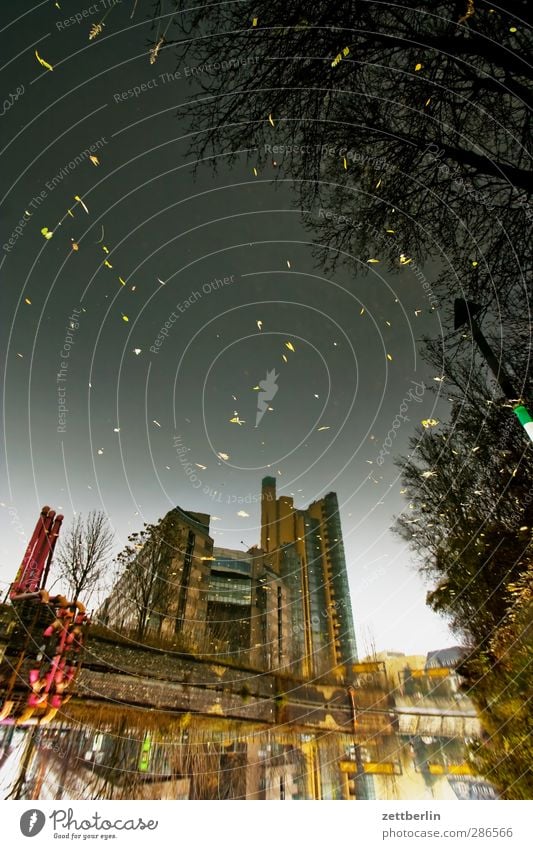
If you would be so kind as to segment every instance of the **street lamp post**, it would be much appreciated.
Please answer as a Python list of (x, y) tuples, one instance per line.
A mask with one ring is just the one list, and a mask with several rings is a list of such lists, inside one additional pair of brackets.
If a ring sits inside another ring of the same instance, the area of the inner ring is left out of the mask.
[[(456, 330), (468, 323), (471, 328), (473, 337), (504, 394), (512, 402), (518, 396), (512, 383), (501, 363), (495, 355), (476, 321), (475, 317), (481, 310), (482, 306), (458, 297), (454, 302), (454, 329)], [(530, 439), (533, 443), (533, 419), (526, 407), (515, 400), (513, 408), (514, 413)]]

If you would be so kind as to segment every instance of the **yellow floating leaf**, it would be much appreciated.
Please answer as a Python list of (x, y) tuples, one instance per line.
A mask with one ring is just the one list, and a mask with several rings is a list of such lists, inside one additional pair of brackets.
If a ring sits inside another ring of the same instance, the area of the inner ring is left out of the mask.
[(92, 40), (98, 36), (102, 31), (105, 24), (102, 22), (93, 24), (90, 30), (89, 36), (89, 40)]
[(381, 177), (375, 187), (376, 189), (379, 188), (382, 182), (382, 181)]
[(102, 250), (107, 254), (109, 253), (109, 249), (104, 245), (103, 247), (102, 245)]
[(285, 342), (285, 346), (291, 351), (294, 352), (295, 350), (294, 346), (293, 346), (292, 342)]
[(478, 266), (478, 262), (477, 261), (473, 261), (472, 263), (472, 267), (476, 267)]
[(318, 428), (318, 431), (324, 431), (330, 429), (330, 426), (322, 426)]
[(431, 100), (431, 98), (428, 98), (426, 102), (425, 101), (425, 106), (428, 106), (430, 104)]
[(364, 315), (365, 311), (365, 309), (363, 306), (360, 311), (360, 314), (361, 316)]
[(347, 159), (344, 155), (343, 160), (343, 162), (345, 170), (347, 170), (348, 166)]
[(122, 317), (123, 321), (128, 322), (129, 322), (129, 320), (128, 316), (127, 316), (123, 314)]
[(286, 364), (288, 361), (286, 355), (284, 355), (283, 353), (282, 358)]
[(126, 284), (126, 283), (123, 279), (123, 278), (119, 276), (119, 278), (118, 278), (122, 285), (125, 286)]
[(509, 30), (512, 34), (513, 33), (517, 32), (517, 28), (515, 27), (510, 27)]
[(376, 264), (380, 262), (380, 260), (375, 258), (371, 258), (367, 260), (367, 262), (372, 264)]
[(50, 64), (40, 56), (37, 50), (35, 50), (35, 55), (39, 63), (45, 68), (50, 71), (53, 71), (53, 66)]
[(257, 322), (256, 323), (259, 330), (262, 330), (262, 324), (263, 324), (262, 320), (257, 320)]
[(388, 360), (391, 361), (392, 361), (392, 357), (388, 352), (387, 355), (386, 354)]
[(406, 265), (412, 262), (412, 258), (409, 258), (403, 254), (401, 254), (399, 260), (401, 265)]
[(269, 117), (269, 121), (274, 128), (274, 121), (272, 117), (272, 114), (270, 114)]
[(32, 303), (30, 299), (26, 297), (25, 299), (25, 303), (29, 305), (31, 305), (31, 303)]
[(417, 63), (415, 66), (415, 70), (416, 72), (420, 71), (423, 67), (422, 63)]
[(79, 250), (79, 246), (77, 242), (72, 241), (72, 248), (74, 251), (78, 251)]
[(425, 419), (421, 421), (422, 426), (427, 429), (432, 427), (436, 427), (439, 423), (439, 420), (437, 420), (433, 418), (428, 418), (430, 419)]
[(395, 234), (395, 231), (392, 229), (387, 229), (386, 232), (390, 234)]
[(83, 207), (87, 214), (89, 214), (89, 211), (83, 200), (82, 200), (80, 196), (77, 195), (73, 198), (78, 202), (79, 202), (82, 207)]
[(71, 209), (68, 209), (68, 215), (69, 215), (74, 218), (74, 214), (72, 213)]
[(100, 162), (98, 157), (94, 155), (90, 155), (90, 157), (89, 158), (93, 165), (98, 166), (99, 166)]
[(111, 263), (107, 260), (105, 260), (104, 263), (105, 266), (109, 268), (111, 268), (113, 267)]
[(252, 25), (253, 27), (257, 26), (258, 20), (257, 16), (252, 19)]
[(258, 176), (258, 173), (256, 168), (254, 166), (253, 170), (254, 176)]
[(48, 240), (52, 238), (53, 236), (53, 232), (49, 231), (50, 230), (46, 227), (42, 227), (44, 228), (41, 228), (41, 234)]

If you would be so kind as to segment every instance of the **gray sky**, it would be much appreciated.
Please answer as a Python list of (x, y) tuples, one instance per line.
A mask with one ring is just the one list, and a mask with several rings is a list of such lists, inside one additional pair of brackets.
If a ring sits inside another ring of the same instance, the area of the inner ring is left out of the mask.
[[(127, 3), (110, 14), (103, 37), (89, 43), (90, 16), (79, 24), (58, 28), (68, 10), (10, 0), (3, 11), (6, 22), (33, 10), (9, 29), (9, 57), (15, 57), (4, 73), (4, 91), (20, 92), (3, 116), (2, 225), (1, 269), (5, 294), (3, 345), (7, 345), (4, 400), (6, 482), (2, 497), (1, 585), (4, 592), (17, 569), (41, 506), (47, 503), (67, 516), (97, 508), (107, 511), (120, 548), (130, 533), (175, 506), (211, 513), (215, 544), (237, 548), (259, 542), (259, 486), (265, 473), (276, 476), (279, 494), (292, 494), (298, 508), (334, 489), (338, 493), (359, 647), (362, 655), (372, 640), (380, 648), (423, 653), (458, 641), (424, 604), (426, 589), (417, 574), (412, 554), (389, 530), (396, 514), (408, 509), (392, 456), (407, 451), (407, 440), (420, 420), (445, 415), (445, 402), (420, 386), (440, 387), (420, 357), (422, 334), (439, 335), (439, 310), (431, 312), (420, 283), (408, 265), (393, 277), (374, 264), (366, 276), (356, 271), (326, 275), (311, 257), (312, 234), (303, 228), (289, 173), (277, 188), (273, 186), (274, 166), (256, 176), (244, 154), (229, 171), (222, 150), (218, 174), (203, 166), (194, 180), (177, 106), (191, 94), (185, 79), (167, 80), (176, 65), (167, 51), (151, 67), (146, 52), (147, 29), (141, 16), (131, 28)], [(279, 390), (256, 429), (257, 386), (271, 368), (277, 370)], [(376, 460), (400, 408), (405, 415), (382, 466)], [(198, 477), (191, 482), (174, 444), (179, 434)], [(98, 165), (75, 157), (99, 139)], [(39, 54), (55, 68), (49, 73), (34, 56), (36, 40)], [(145, 91), (124, 98), (122, 93), (144, 83)], [(67, 410), (59, 420), (58, 388)], [(45, 226), (54, 234), (49, 240), (40, 232)]]

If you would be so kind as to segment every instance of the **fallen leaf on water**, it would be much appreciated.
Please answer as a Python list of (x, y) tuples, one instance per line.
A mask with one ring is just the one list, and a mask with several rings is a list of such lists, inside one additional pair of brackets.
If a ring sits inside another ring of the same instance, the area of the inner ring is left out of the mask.
[(262, 330), (262, 324), (263, 324), (262, 320), (257, 320), (257, 322), (256, 323), (259, 330)]
[(31, 303), (32, 303), (30, 299), (26, 297), (25, 299), (25, 303), (29, 305), (31, 305)]
[(153, 420), (153, 422), (156, 426), (161, 427), (160, 423), (156, 420)]
[(53, 236), (53, 232), (49, 231), (50, 230), (46, 227), (42, 227), (44, 228), (41, 228), (41, 234), (48, 240), (52, 238)]
[(415, 66), (415, 71), (420, 71), (423, 67), (424, 66), (420, 63), (417, 63)]
[(218, 452), (218, 457), (223, 460), (229, 460), (229, 455), (226, 453), (222, 452)]
[(237, 512), (237, 515), (240, 517), (249, 517), (249, 515), (246, 511), (242, 510), (241, 510)]
[(421, 423), (425, 429), (437, 426), (439, 424), (439, 420), (433, 419), (435, 418), (429, 418), (431, 419), (426, 419), (421, 421)]
[(142, 352), (142, 349), (138, 348), (134, 348), (133, 351), (137, 356)]
[(295, 349), (292, 343), (293, 342), (285, 342), (285, 345), (290, 351), (295, 352)]
[(90, 30), (89, 36), (89, 40), (92, 40), (98, 36), (102, 32), (105, 25), (103, 22), (93, 24)]
[(319, 431), (323, 431), (331, 428), (329, 427), (331, 426), (322, 426), (317, 429)]
[(274, 123), (274, 121), (272, 117), (272, 114), (270, 114), (269, 117), (269, 121), (273, 127), (275, 126)]
[(368, 263), (375, 264), (380, 262), (380, 260), (375, 258), (371, 258), (367, 260)]
[(127, 316), (123, 314), (122, 317), (123, 321), (128, 322), (129, 322), (129, 320), (128, 316)]
[(89, 158), (93, 165), (95, 166), (99, 166), (100, 164), (99, 158), (98, 157), (94, 155), (90, 155)]
[(84, 202), (79, 195), (77, 195), (73, 198), (77, 201), (77, 203), (78, 201), (88, 215), (89, 213), (89, 211), (87, 207)]
[(50, 71), (53, 71), (53, 66), (50, 64), (40, 56), (37, 50), (35, 50), (35, 55), (39, 63), (45, 68)]

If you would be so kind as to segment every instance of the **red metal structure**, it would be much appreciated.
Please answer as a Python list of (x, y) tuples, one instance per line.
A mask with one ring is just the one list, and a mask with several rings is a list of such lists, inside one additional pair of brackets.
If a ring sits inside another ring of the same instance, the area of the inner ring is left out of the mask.
[(34, 531), (26, 549), (25, 554), (10, 591), (10, 598), (13, 599), (25, 593), (33, 593), (44, 586), (63, 519), (63, 515), (57, 515), (48, 506), (44, 506), (35, 527)]
[(60, 708), (70, 697), (68, 693), (79, 670), (85, 634), (89, 621), (83, 604), (78, 601), (71, 603), (62, 595), (50, 596), (44, 587), (47, 578), (63, 517), (45, 505), (42, 510), (14, 581), (9, 592), (9, 598), (17, 616), (12, 639), (6, 650), (6, 654), (0, 670), (0, 725), (26, 725), (47, 723), (54, 717)]

